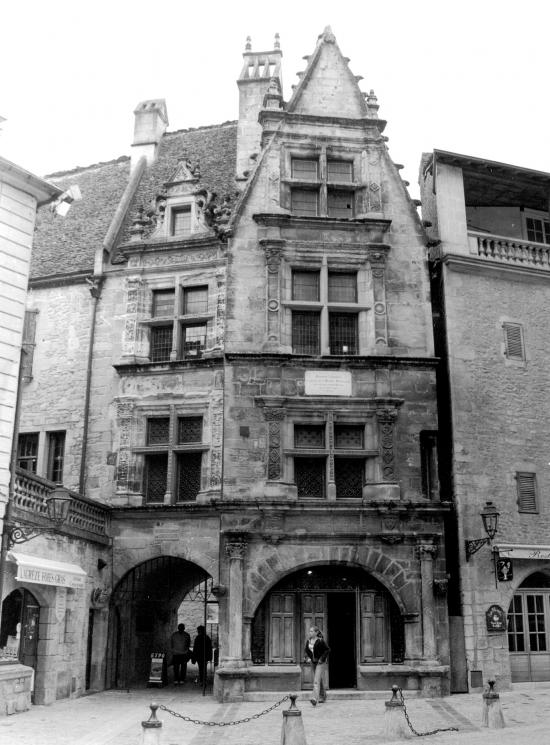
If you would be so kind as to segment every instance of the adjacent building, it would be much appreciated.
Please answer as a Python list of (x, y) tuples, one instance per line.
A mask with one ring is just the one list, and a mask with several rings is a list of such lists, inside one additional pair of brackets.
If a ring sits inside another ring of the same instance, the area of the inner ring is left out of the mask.
[[(457, 673), (457, 690), (480, 686), (494, 676), (504, 688), (514, 682), (550, 680), (550, 525), (546, 495), (550, 489), (548, 415), (548, 331), (544, 313), (550, 290), (550, 221), (549, 214), (550, 174), (435, 149), (424, 156), (420, 176), (423, 216), (429, 223), (436, 350), (443, 362), (438, 378), (442, 493), (455, 504), (459, 541), (449, 551), (452, 594), (451, 625), (457, 632), (451, 639), (452, 667)], [(481, 515), (489, 501), (501, 515), (492, 545), (479, 545), (485, 537)], [(460, 649), (462, 627), (465, 650)], [(465, 652), (467, 668), (462, 667)]]
[[(145, 686), (153, 654), (166, 653), (171, 632), (193, 603), (204, 614), (218, 649), (214, 688), (219, 700), (240, 700), (255, 691), (311, 688), (311, 671), (301, 660), (308, 627), (322, 626), (331, 647), (330, 687), (384, 690), (397, 683), (410, 693), (440, 695), (449, 691), (449, 653), (447, 535), (452, 530), (451, 503), (441, 498), (438, 478), (436, 370), (425, 231), (396, 164), (390, 159), (375, 94), (362, 92), (329, 27), (321, 35), (289, 100), (283, 98), (280, 46), (256, 53), (248, 41), (239, 78), (239, 120), (215, 126), (169, 132), (165, 101), (147, 100), (136, 107), (132, 156), (49, 177), (63, 191), (76, 184), (83, 196), (62, 222), (48, 212), (39, 217), (27, 310), (35, 314), (32, 371), (24, 386), (17, 458), (20, 475), (51, 487), (59, 481), (100, 512), (110, 543), (87, 555), (76, 541), (65, 546), (86, 576), (79, 606), (75, 666), (68, 689), (62, 649), (45, 666), (43, 701), (107, 687)], [(40, 615), (55, 616), (52, 600), (36, 596)]]

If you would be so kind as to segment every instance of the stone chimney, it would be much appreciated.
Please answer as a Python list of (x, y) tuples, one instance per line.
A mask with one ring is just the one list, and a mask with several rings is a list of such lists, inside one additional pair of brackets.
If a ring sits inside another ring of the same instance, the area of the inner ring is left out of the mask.
[(239, 88), (239, 116), (237, 142), (237, 178), (243, 178), (252, 165), (251, 156), (259, 153), (261, 140), (262, 128), (258, 121), (258, 115), (264, 104), (264, 98), (276, 80), (282, 92), (281, 65), (282, 52), (280, 48), (279, 35), (275, 34), (274, 50), (266, 52), (251, 52), (251, 39), (248, 37), (243, 55), (244, 63), (237, 84)]
[(132, 170), (143, 155), (146, 157), (148, 166), (155, 160), (159, 143), (168, 126), (168, 118), (165, 100), (161, 99), (141, 101), (134, 111), (135, 119), (133, 148), (131, 162)]

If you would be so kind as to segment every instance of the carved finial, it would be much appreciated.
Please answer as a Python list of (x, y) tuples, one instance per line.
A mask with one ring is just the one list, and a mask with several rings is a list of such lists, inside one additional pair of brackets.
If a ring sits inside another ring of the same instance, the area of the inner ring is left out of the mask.
[(378, 108), (379, 110), (378, 100), (372, 88), (366, 96), (367, 112), (371, 118), (378, 118)]
[(336, 40), (334, 35), (330, 26), (326, 26), (323, 32), (320, 36), (319, 38), (324, 40), (325, 42), (330, 43), (335, 43)]
[(280, 37), (279, 33), (275, 33), (274, 45), (274, 49), (280, 49)]
[(251, 51), (251, 36), (247, 36), (246, 38), (245, 51)]

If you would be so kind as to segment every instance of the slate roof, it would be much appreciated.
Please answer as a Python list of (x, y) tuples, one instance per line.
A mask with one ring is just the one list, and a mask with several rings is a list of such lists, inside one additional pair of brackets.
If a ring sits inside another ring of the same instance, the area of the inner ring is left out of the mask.
[[(55, 216), (47, 207), (38, 211), (30, 279), (55, 275), (71, 274), (81, 271), (92, 271), (96, 249), (102, 243), (129, 178), (130, 160), (127, 156), (116, 160), (49, 175), (47, 180), (65, 190), (73, 184), (79, 185), (83, 200), (73, 203), (66, 217)], [(193, 163), (199, 162), (201, 176), (196, 188), (206, 188), (221, 197), (236, 194), (235, 180), (237, 132), (237, 122), (228, 122), (218, 125), (166, 133), (161, 141), (157, 160), (144, 174), (130, 207), (121, 235), (121, 243), (129, 239), (128, 232), (139, 206), (148, 204), (163, 188), (174, 172), (180, 159), (187, 158)], [(121, 261), (115, 254), (114, 261)]]
[(31, 266), (31, 279), (52, 275), (72, 273), (80, 271), (91, 271), (93, 267), (95, 250), (101, 244), (128, 181), (130, 169), (130, 160), (127, 156), (115, 160), (48, 176), (48, 180), (65, 191), (70, 185), (77, 184), (82, 192), (82, 200), (73, 203), (67, 215), (63, 217), (53, 214), (48, 207), (38, 210), (33, 246)]

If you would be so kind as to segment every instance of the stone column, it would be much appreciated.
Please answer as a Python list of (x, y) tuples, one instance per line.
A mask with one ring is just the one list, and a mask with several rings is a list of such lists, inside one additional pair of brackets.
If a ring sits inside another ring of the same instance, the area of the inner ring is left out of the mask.
[(418, 545), (418, 554), (420, 562), (421, 580), (422, 616), (423, 646), (423, 658), (426, 660), (435, 660), (437, 657), (437, 644), (435, 624), (435, 609), (433, 579), (434, 572), (433, 567), (433, 562), (437, 552), (437, 548), (432, 542)]
[(230, 539), (226, 544), (225, 550), (229, 560), (229, 586), (228, 609), (228, 653), (226, 657), (226, 666), (233, 667), (242, 667), (243, 661), (243, 566), (247, 545), (243, 539)]
[(418, 663), (422, 657), (422, 631), (420, 625), (420, 614), (416, 613), (406, 613), (404, 617), (405, 655), (405, 662), (412, 665)]

